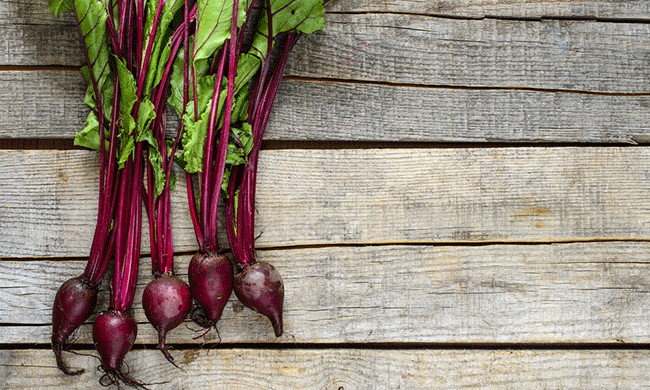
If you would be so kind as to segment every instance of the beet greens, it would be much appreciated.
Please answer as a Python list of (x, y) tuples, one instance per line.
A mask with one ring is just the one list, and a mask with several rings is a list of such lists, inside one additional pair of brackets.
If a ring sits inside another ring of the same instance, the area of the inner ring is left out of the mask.
[[(158, 347), (169, 362), (175, 363), (165, 344), (166, 334), (183, 322), (190, 310), (192, 295), (202, 308), (192, 319), (208, 330), (215, 327), (233, 291), (246, 306), (269, 317), (277, 337), (283, 333), (282, 310), (285, 289), (279, 273), (272, 265), (255, 260), (254, 230), (255, 192), (258, 160), (263, 137), (288, 56), (300, 36), (324, 27), (323, 0), (199, 0), (195, 2), (180, 0), (49, 0), (54, 15), (71, 10), (75, 16), (87, 65), (81, 69), (87, 83), (85, 103), (91, 108), (83, 130), (77, 133), (74, 144), (99, 151), (99, 187), (97, 221), (89, 257), (83, 274), (64, 283), (57, 292), (53, 308), (52, 346), (58, 366), (66, 375), (79, 375), (83, 370), (69, 370), (61, 355), (70, 335), (95, 312), (98, 286), (113, 262), (109, 308), (95, 319), (92, 338), (100, 355), (103, 385), (124, 383), (134, 387), (144, 387), (124, 372), (122, 361), (137, 339), (137, 325), (130, 312), (135, 293), (140, 259), (143, 204), (148, 215), (153, 279), (145, 288), (142, 301), (145, 314), (160, 336)], [(188, 266), (189, 285), (174, 276), (171, 209), (171, 192), (175, 183), (172, 163), (176, 162), (184, 168), (190, 213), (199, 248)], [(226, 234), (237, 268), (237, 276), (218, 239), (218, 209), (223, 200), (226, 208)], [(173, 108), (181, 119), (175, 139), (167, 138), (166, 103)]]
[[(224, 75), (235, 75), (237, 69), (236, 54), (240, 32), (244, 30), (244, 23), (252, 3), (240, 6), (239, 1), (208, 0), (198, 2), (194, 35), (191, 49), (189, 45), (184, 52), (192, 54), (183, 58), (183, 67), (179, 63), (172, 78), (173, 89), (170, 103), (182, 118), (185, 129), (183, 144), (182, 164), (187, 172), (186, 180), (191, 215), (200, 251), (191, 259), (188, 269), (188, 279), (192, 294), (204, 311), (194, 316), (194, 321), (208, 330), (216, 325), (232, 292), (233, 269), (230, 260), (221, 252), (217, 234), (217, 211), (226, 164), (230, 123), (233, 115), (234, 78), (228, 76), (224, 93), (223, 88)], [(191, 173), (198, 177), (199, 197), (195, 197)], [(225, 123), (226, 129), (219, 130), (218, 123)], [(240, 113), (235, 113), (237, 120)]]
[[(271, 264), (256, 261), (254, 246), (255, 195), (258, 158), (264, 133), (289, 54), (302, 33), (310, 33), (322, 28), (324, 24), (323, 16), (324, 10), (322, 1), (266, 0), (249, 55), (258, 60), (260, 69), (250, 96), (246, 124), (250, 127), (253, 144), (245, 163), (234, 167), (230, 177), (226, 207), (226, 223), (228, 237), (232, 252), (240, 270), (234, 281), (234, 290), (240, 301), (250, 308), (268, 317), (278, 338), (283, 332), (283, 317), (284, 287), (280, 274)], [(277, 42), (279, 58), (275, 66), (271, 67), (272, 54)]]
[(114, 251), (115, 230), (111, 228), (118, 195), (119, 178), (117, 161), (118, 147), (116, 126), (111, 126), (107, 135), (105, 121), (97, 118), (105, 118), (110, 115), (112, 107), (111, 99), (113, 84), (108, 64), (109, 50), (104, 39), (104, 33), (107, 23), (106, 15), (101, 4), (92, 0), (71, 2), (52, 0), (49, 5), (56, 16), (65, 11), (73, 9), (86, 61), (89, 65), (82, 69), (88, 83), (88, 88), (85, 101), (90, 106), (91, 111), (86, 121), (86, 128), (75, 140), (75, 144), (94, 148), (100, 151), (98, 212), (96, 226), (89, 257), (83, 274), (64, 283), (56, 294), (53, 306), (53, 322), (52, 345), (59, 368), (68, 375), (80, 375), (84, 370), (70, 371), (63, 360), (61, 353), (67, 338), (93, 314), (97, 300), (97, 288), (107, 270)]
[[(208, 15), (219, 15), (218, 23), (213, 24), (209, 34), (203, 33), (201, 7), (198, 13), (191, 74), (185, 74), (182, 85), (194, 98), (181, 104), (179, 91), (171, 101), (183, 118), (186, 129), (183, 139), (183, 164), (188, 174), (187, 181), (190, 209), (200, 251), (190, 263), (189, 282), (195, 297), (208, 313), (208, 318), (198, 322), (210, 326), (219, 318), (230, 293), (229, 268), (223, 255), (216, 255), (218, 266), (212, 266), (214, 278), (204, 277), (207, 267), (200, 264), (220, 250), (217, 239), (218, 202), (222, 195), (228, 198), (226, 205), (226, 221), (227, 235), (233, 256), (241, 272), (234, 278), (234, 289), (239, 298), (245, 305), (266, 315), (271, 319), (277, 336), (282, 335), (282, 317), (283, 285), (279, 274), (270, 264), (255, 264), (254, 245), (254, 213), (257, 161), (265, 128), (289, 53), (300, 35), (322, 29), (324, 9), (322, 0), (290, 0), (236, 1), (206, 1), (214, 7)], [(216, 287), (201, 288), (205, 283), (202, 279), (219, 279), (220, 293), (208, 296)], [(199, 197), (195, 200), (191, 178), (193, 172), (198, 177)], [(244, 40), (248, 31), (252, 33), (244, 50)], [(253, 12), (255, 5), (259, 5), (259, 14)], [(272, 66), (274, 56), (279, 56), (277, 63)], [(237, 23), (229, 23), (237, 17)]]
[[(103, 384), (124, 382), (133, 386), (140, 385), (121, 371), (122, 360), (135, 341), (137, 327), (130, 313), (136, 287), (140, 254), (143, 198), (147, 198), (151, 220), (155, 218), (152, 246), (156, 254), (166, 255), (171, 245), (171, 234), (169, 226), (169, 195), (172, 152), (168, 154), (164, 137), (164, 103), (169, 85), (172, 55), (178, 51), (183, 31), (188, 30), (188, 23), (181, 23), (176, 33), (169, 29), (175, 14), (185, 4), (180, 0), (173, 1), (119, 0), (108, 2), (97, 0), (50, 0), (50, 7), (56, 15), (70, 9), (75, 14), (88, 65), (82, 71), (88, 83), (85, 101), (91, 109), (85, 128), (75, 139), (75, 144), (100, 150), (99, 208), (96, 232), (86, 271), (78, 281), (65, 284), (56, 297), (53, 314), (53, 346), (58, 365), (66, 374), (78, 374), (67, 368), (60, 356), (63, 344), (74, 326), (83, 323), (94, 310), (95, 294), (85, 294), (85, 290), (94, 291), (114, 256), (114, 270), (111, 282), (111, 296), (109, 309), (96, 319), (93, 329), (93, 339), (102, 359)], [(171, 269), (171, 255), (162, 260), (156, 256), (158, 271)], [(144, 194), (145, 153), (148, 149), (147, 165), (149, 197)], [(73, 304), (81, 298), (82, 304)], [(72, 310), (72, 318), (66, 311)]]
[[(151, 132), (145, 132), (150, 138), (149, 154), (155, 153), (156, 159), (149, 159), (147, 166), (147, 188), (146, 207), (149, 218), (149, 228), (151, 248), (152, 272), (156, 278), (147, 285), (143, 293), (142, 302), (145, 314), (152, 325), (158, 331), (159, 337), (158, 347), (169, 362), (176, 364), (166, 347), (166, 334), (181, 324), (191, 308), (191, 293), (188, 284), (174, 276), (173, 262), (174, 258), (171, 221), (171, 188), (174, 182), (173, 167), (173, 158), (182, 133), (182, 128), (179, 129), (179, 135), (173, 140), (166, 140), (166, 108), (165, 103), (169, 90), (173, 61), (167, 61), (159, 85), (154, 88), (153, 95), (155, 118), (151, 127)], [(170, 39), (169, 45), (164, 48), (171, 48), (170, 59), (174, 59), (186, 41), (189, 23), (191, 19), (189, 5), (185, 3), (183, 7), (184, 14), (183, 23)], [(162, 170), (163, 181), (156, 180), (155, 170)], [(165, 37), (159, 31), (155, 37)], [(157, 153), (152, 150), (153, 145), (157, 145)]]

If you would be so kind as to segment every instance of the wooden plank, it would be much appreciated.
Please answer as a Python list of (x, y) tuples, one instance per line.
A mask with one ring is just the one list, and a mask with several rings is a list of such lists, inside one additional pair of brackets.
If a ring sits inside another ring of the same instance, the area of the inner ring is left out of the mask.
[[(512, 389), (516, 388), (537, 389), (586, 389), (645, 388), (650, 378), (650, 360), (647, 351), (622, 350), (553, 350), (531, 351), (503, 350), (356, 350), (349, 349), (292, 350), (225, 349), (221, 350), (179, 350), (181, 371), (167, 363), (157, 351), (130, 351), (125, 360), (133, 376), (155, 388), (191, 389), (202, 388), (255, 389), (259, 388), (364, 390), (385, 389)], [(102, 373), (95, 369), (98, 360), (90, 356), (70, 355), (69, 361), (72, 366), (86, 368), (86, 373), (78, 377), (67, 377), (58, 372), (50, 352), (42, 350), (9, 351), (0, 351), (0, 374), (5, 378), (4, 387), (13, 389), (37, 386), (41, 389), (63, 388), (70, 389), (96, 389)]]
[(609, 20), (613, 19), (636, 20), (650, 20), (650, 6), (647, 1), (637, 0), (630, 0), (622, 2), (597, 0), (593, 1), (505, 0), (438, 0), (434, 2), (423, 0), (396, 0), (381, 2), (366, 0), (358, 0), (352, 1), (338, 0), (333, 2), (326, 8), (330, 12), (377, 12), (404, 13), (473, 18), (483, 18), (487, 17), (502, 18), (575, 18), (582, 19), (589, 18)]
[[(646, 272), (650, 255), (650, 243), (607, 242), (552, 245), (435, 246), (390, 246), (344, 247), (259, 251), (258, 260), (273, 263), (281, 274), (285, 284), (285, 328), (287, 335), (279, 339), (274, 337), (267, 319), (243, 307), (233, 295), (225, 310), (218, 327), (222, 341), (234, 343), (397, 343), (414, 342), (437, 343), (599, 343), (603, 342), (650, 343), (650, 336), (644, 330), (650, 327), (647, 310), (650, 304), (650, 275)], [(0, 343), (49, 343), (51, 307), (55, 292), (64, 281), (81, 273), (85, 263), (81, 261), (1, 261), (0, 266), (0, 323), (11, 324), (11, 330), (0, 331)], [(140, 326), (137, 343), (155, 344), (157, 337), (141, 310), (141, 293), (151, 279), (149, 259), (144, 258), (142, 265), (133, 313)], [(183, 326), (169, 334), (169, 343), (196, 343), (204, 341), (217, 341), (214, 332), (205, 340), (194, 340), (195, 333)], [(176, 271), (185, 281), (189, 256), (177, 256)], [(77, 343), (91, 344), (90, 326), (85, 326), (77, 335)], [(108, 304), (108, 286), (106, 281), (100, 294), (98, 310), (105, 310)]]
[[(595, 148), (394, 149), (290, 150), (268, 150), (261, 153), (256, 218), (258, 247), (336, 244), (418, 243), (559, 242), (581, 240), (650, 240), (650, 208), (647, 201), (650, 197), (650, 148)], [(1, 257), (68, 256), (87, 256), (95, 224), (97, 181), (97, 154), (85, 151), (10, 151), (0, 151), (0, 189), (0, 236), (4, 239), (0, 249)], [(183, 185), (173, 195), (173, 224), (176, 251), (191, 251), (197, 247), (187, 208)]]
[(647, 93), (650, 79), (650, 70), (646, 65), (645, 53), (650, 45), (650, 25), (558, 20), (527, 21), (487, 19), (479, 20), (445, 19), (417, 15), (377, 14), (328, 14), (324, 32), (307, 36), (298, 43), (287, 65), (286, 74), (295, 76), (417, 85), (484, 87), (514, 87), (559, 90), (635, 93)]
[[(479, 20), (442, 19), (419, 15), (371, 14), (332, 14), (327, 16), (326, 32), (306, 37), (298, 44), (287, 67), (287, 75), (423, 85), (486, 87), (521, 87), (542, 89), (631, 93), (648, 93), (650, 70), (646, 65), (645, 53), (650, 45), (650, 25), (646, 24), (556, 20), (526, 21), (487, 19)], [(22, 33), (20, 25), (2, 26), (0, 46), (0, 65), (56, 65), (79, 66), (83, 63), (76, 34), (72, 26), (68, 32), (44, 31), (30, 27)]]
[[(373, 12), (419, 14), (473, 18), (495, 17), (512, 18), (551, 18), (555, 17), (584, 19), (591, 18), (609, 20), (650, 20), (650, 5), (644, 0), (610, 1), (597, 0), (583, 1), (560, 0), (556, 1), (542, 0), (438, 0), (434, 2), (423, 0), (395, 0), (380, 2), (365, 0), (335, 0), (327, 6), (327, 12), (345, 13)], [(64, 13), (58, 19), (53, 17), (46, 4), (39, 0), (27, 0), (15, 1), (3, 0), (0, 4), (0, 24), (73, 24), (73, 17), (71, 13)]]
[[(620, 96), (531, 91), (401, 87), (397, 86), (297, 80), (284, 80), (280, 89), (265, 138), (269, 140), (348, 141), (473, 142), (559, 142), (618, 143), (648, 142), (650, 138), (647, 125), (650, 121), (650, 96)], [(23, 72), (0, 72), (0, 138), (72, 138), (82, 127), (88, 112), (83, 101), (85, 83), (79, 72), (27, 71)], [(170, 118), (170, 130), (176, 121)]]
[(88, 114), (88, 109), (83, 102), (86, 89), (86, 84), (80, 72), (60, 71), (6, 71), (0, 73), (0, 138), (73, 138), (77, 131), (81, 131), (84, 127), (84, 122)]
[(30, 65), (68, 65), (81, 63), (79, 39), (72, 14), (67, 12), (58, 19), (53, 16), (46, 1), (34, 0), (1, 0), (0, 5), (0, 65), (10, 66), (15, 65), (25, 66)]
[(2, 0), (0, 3), (0, 26), (15, 25), (41, 25), (50, 26), (55, 25), (70, 26), (74, 26), (74, 17), (72, 13), (68, 12), (62, 14), (57, 19), (48, 8), (48, 3), (38, 0)]

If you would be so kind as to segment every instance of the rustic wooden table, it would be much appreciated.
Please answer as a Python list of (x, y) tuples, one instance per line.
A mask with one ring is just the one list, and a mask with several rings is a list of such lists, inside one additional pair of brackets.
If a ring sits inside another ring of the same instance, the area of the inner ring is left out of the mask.
[[(650, 1), (490, 0), (389, 1), (339, 0), (330, 5), (325, 31), (303, 39), (294, 51), (274, 111), (260, 165), (258, 201), (258, 258), (274, 262), (286, 284), (286, 336), (276, 340), (266, 319), (245, 308), (232, 298), (219, 325), (221, 344), (213, 333), (202, 343), (184, 326), (168, 335), (181, 370), (169, 365), (155, 348), (156, 336), (136, 300), (133, 312), (140, 324), (137, 344), (125, 360), (134, 376), (157, 389), (521, 389), (650, 388), (650, 211)], [(44, 388), (96, 389), (98, 379), (89, 323), (78, 332), (73, 353), (65, 354), (71, 366), (87, 368), (83, 377), (67, 378), (57, 371), (49, 346), (51, 306), (56, 289), (65, 280), (80, 273), (89, 250), (96, 209), (97, 155), (71, 145), (86, 116), (78, 39), (71, 17), (52, 18), (44, 0), (0, 0), (0, 379), (0, 389)], [(175, 190), (174, 230), (179, 272), (184, 278), (189, 256), (196, 248), (182, 188)], [(141, 271), (141, 287), (151, 279), (146, 256)], [(107, 301), (106, 283), (99, 304), (104, 309)]]

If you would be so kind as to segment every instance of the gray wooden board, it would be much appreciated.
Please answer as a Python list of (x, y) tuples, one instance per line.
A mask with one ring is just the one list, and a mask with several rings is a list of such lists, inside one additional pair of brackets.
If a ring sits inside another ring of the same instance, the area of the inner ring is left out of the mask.
[[(261, 153), (258, 181), (256, 231), (258, 247), (336, 244), (418, 243), (560, 242), (580, 240), (650, 240), (650, 147), (519, 148), (455, 149), (410, 149), (268, 150)], [(0, 219), (0, 257), (87, 256), (95, 224), (97, 187), (97, 153), (88, 151), (42, 151), (0, 151), (0, 188)], [(179, 185), (173, 193), (173, 221), (175, 248), (179, 251), (195, 250), (196, 243), (187, 208), (185, 186)], [(148, 249), (148, 234), (144, 234), (144, 251)], [(220, 227), (222, 244), (227, 242)]]
[[(343, 13), (374, 12), (420, 14), (474, 18), (493, 17), (516, 18), (539, 18), (544, 17), (617, 19), (632, 20), (650, 20), (650, 6), (647, 1), (639, 0), (616, 1), (612, 0), (599, 0), (585, 1), (563, 0), (557, 1), (537, 0), (438, 0), (434, 2), (423, 0), (394, 0), (381, 2), (366, 0), (334, 0), (326, 8), (328, 12)], [(74, 21), (72, 13), (68, 12), (62, 14), (58, 19), (54, 17), (42, 0), (1, 0), (0, 5), (0, 25), (20, 24), (31, 25), (45, 24), (72, 25)]]
[[(222, 342), (243, 343), (395, 343), (418, 342), (453, 343), (600, 343), (605, 342), (650, 343), (648, 311), (650, 307), (650, 275), (647, 271), (650, 257), (650, 243), (608, 242), (543, 245), (430, 246), (390, 246), (332, 247), (309, 249), (259, 250), (257, 259), (275, 264), (285, 283), (285, 336), (276, 340), (266, 318), (247, 309), (232, 296), (218, 326)], [(50, 334), (51, 308), (55, 292), (64, 281), (82, 273), (85, 261), (1, 261), (0, 269), (0, 322), (11, 326), (10, 330), (0, 332), (0, 343), (48, 343)], [(149, 259), (143, 257), (133, 310), (136, 319), (141, 325), (137, 343), (155, 344), (157, 338), (142, 311), (141, 296), (144, 287), (151, 280)], [(184, 326), (169, 333), (169, 343), (195, 343), (217, 340), (214, 332), (200, 342), (192, 338), (197, 335)], [(176, 271), (185, 281), (190, 256), (176, 257)], [(97, 310), (105, 310), (108, 304), (108, 280), (102, 286)], [(90, 326), (85, 326), (77, 334), (77, 343), (91, 343)]]
[[(626, 142), (649, 142), (650, 96), (621, 96), (514, 90), (496, 90), (407, 87), (339, 82), (290, 80), (282, 83), (265, 137), (269, 140), (348, 141), (489, 142)], [(82, 129), (88, 110), (84, 104), (85, 83), (79, 72), (51, 71), (0, 71), (0, 138), (71, 138)], [(169, 128), (175, 130), (177, 121), (170, 117)]]
[(83, 102), (86, 88), (84, 79), (80, 72), (62, 71), (5, 71), (0, 73), (0, 138), (73, 138), (77, 131), (81, 131), (84, 127), (84, 123), (89, 111)]
[[(512, 350), (355, 350), (351, 349), (295, 350), (233, 349), (208, 351), (191, 349), (178, 351), (180, 370), (167, 363), (157, 351), (130, 351), (125, 360), (133, 377), (150, 384), (150, 389), (278, 389), (333, 390), (423, 389), (586, 389), (646, 389), (650, 376), (650, 360), (647, 351), (567, 350), (520, 351)], [(0, 374), (4, 379), (3, 389), (10, 390), (37, 387), (41, 389), (65, 388), (70, 390), (97, 389), (101, 373), (95, 369), (99, 362), (93, 357), (68, 354), (71, 366), (86, 368), (86, 373), (78, 377), (67, 377), (57, 371), (50, 351), (38, 350), (0, 351)]]
[(40, 0), (0, 0), (0, 65), (66, 65), (80, 63), (80, 46), (77, 42), (79, 39), (72, 13), (63, 13), (59, 19), (55, 18), (48, 8), (48, 2)]
[[(647, 65), (647, 55), (650, 44), (650, 25), (641, 23), (610, 23), (560, 20), (528, 21), (485, 19), (481, 20), (444, 19), (417, 15), (371, 14), (332, 14), (327, 16), (326, 32), (304, 37), (295, 49), (287, 68), (287, 75), (410, 84), (482, 87), (517, 87), (633, 93), (649, 92), (650, 69)], [(47, 26), (0, 25), (0, 65), (55, 65), (80, 66), (83, 62), (74, 26), (58, 25), (47, 31)]]
[(331, 12), (349, 13), (354, 12), (375, 12), (425, 14), (431, 15), (476, 18), (490, 17), (515, 18), (551, 18), (555, 17), (570, 18), (622, 19), (643, 20), (650, 20), (650, 6), (648, 2), (642, 0), (614, 1), (575, 1), (521, 0), (438, 0), (434, 1), (422, 0), (400, 0), (382, 1), (360, 0), (334, 0), (326, 9)]
[(418, 15), (370, 14), (339, 14), (327, 16), (325, 31), (303, 37), (294, 50), (287, 65), (286, 74), (294, 76), (328, 78), (374, 82), (477, 87), (517, 87), (586, 91), (650, 93), (650, 67), (646, 66), (650, 43), (650, 24), (604, 23), (600, 22), (557, 20), (528, 21), (487, 19), (481, 20), (444, 19)]

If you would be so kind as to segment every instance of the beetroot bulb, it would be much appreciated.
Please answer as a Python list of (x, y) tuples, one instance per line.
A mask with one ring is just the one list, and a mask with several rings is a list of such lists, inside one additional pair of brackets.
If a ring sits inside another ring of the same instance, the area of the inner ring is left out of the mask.
[(282, 279), (278, 271), (270, 264), (266, 262), (255, 262), (236, 275), (234, 281), (234, 291), (239, 300), (246, 306), (268, 317), (271, 322), (276, 337), (280, 337), (283, 332), (283, 319), (284, 287)]
[[(192, 295), (202, 310), (193, 315), (194, 322), (208, 330), (215, 328), (232, 293), (233, 266), (228, 257), (222, 253), (217, 237), (218, 223), (217, 218), (219, 201), (223, 185), (230, 131), (226, 127), (219, 131), (217, 123), (218, 119), (222, 114), (225, 122), (230, 123), (233, 105), (232, 93), (236, 71), (236, 56), (226, 54), (233, 53), (236, 44), (238, 28), (237, 23), (230, 23), (231, 38), (216, 47), (210, 56), (214, 56), (213, 66), (209, 71), (214, 77), (214, 83), (210, 89), (206, 88), (207, 100), (200, 97), (195, 102), (205, 101), (206, 107), (197, 108), (194, 101), (189, 101), (187, 97), (190, 89), (197, 91), (196, 81), (198, 77), (184, 77), (184, 107), (194, 107), (194, 122), (199, 121), (199, 112), (207, 112), (209, 117), (204, 142), (191, 143), (203, 148), (198, 152), (185, 148), (184, 158), (188, 155), (201, 155), (203, 160), (185, 164), (189, 208), (199, 248), (191, 260), (188, 269), (188, 280)], [(224, 104), (220, 104), (221, 81), (227, 71), (228, 76), (228, 93)], [(230, 20), (238, 20), (239, 1), (234, 0)], [(192, 174), (196, 174), (200, 190), (197, 199), (195, 199)], [(202, 20), (197, 20), (197, 31), (202, 29)], [(189, 130), (185, 133), (189, 139), (196, 135)], [(205, 53), (195, 52), (194, 55), (204, 56)], [(194, 41), (194, 47), (201, 47)]]
[[(156, 140), (157, 150), (149, 145), (149, 153), (158, 155), (160, 159), (149, 159), (147, 163), (147, 195), (145, 204), (149, 219), (149, 226), (153, 280), (145, 288), (142, 298), (142, 304), (146, 317), (158, 333), (158, 348), (169, 362), (176, 365), (166, 346), (167, 333), (179, 326), (185, 319), (191, 308), (192, 298), (188, 284), (176, 277), (173, 270), (174, 256), (172, 237), (171, 188), (170, 184), (172, 175), (173, 159), (168, 156), (174, 156), (180, 137), (176, 137), (171, 146), (167, 144), (165, 120), (166, 114), (164, 97), (168, 94), (168, 84), (163, 83), (153, 92), (157, 96), (155, 108), (156, 117), (152, 124), (152, 135)], [(184, 41), (179, 33), (172, 50), (172, 59), (176, 54)], [(167, 78), (172, 69), (173, 61), (169, 61), (165, 70), (163, 80)]]
[(188, 278), (192, 295), (199, 305), (203, 308), (205, 315), (198, 316), (195, 320), (198, 324), (205, 328), (209, 328), (214, 327), (221, 317), (224, 309), (232, 293), (233, 273), (233, 267), (231, 261), (226, 255), (213, 252), (199, 252), (192, 257), (188, 269)]
[(145, 387), (124, 373), (122, 367), (124, 358), (134, 344), (137, 334), (137, 324), (130, 314), (131, 307), (134, 299), (139, 267), (141, 239), (143, 190), (141, 185), (133, 185), (129, 183), (142, 183), (144, 174), (143, 151), (143, 143), (136, 143), (134, 156), (127, 160), (124, 167), (120, 172), (120, 200), (117, 207), (115, 222), (115, 249), (114, 270), (111, 282), (110, 304), (108, 310), (97, 317), (93, 326), (93, 339), (101, 360), (100, 368), (104, 373), (100, 381), (101, 385), (119, 384), (124, 383), (132, 387)]
[[(204, 308), (206, 316), (196, 321), (211, 326), (220, 316), (229, 295), (231, 269), (217, 242), (217, 219), (219, 199), (226, 202), (226, 227), (228, 242), (239, 271), (232, 284), (237, 296), (246, 306), (267, 316), (271, 321), (277, 337), (283, 333), (282, 315), (284, 298), (284, 285), (278, 272), (271, 264), (255, 262), (254, 236), (255, 186), (258, 159), (263, 136), (289, 54), (301, 34), (311, 33), (324, 27), (324, 5), (322, 0), (303, 0), (280, 4), (271, 0), (244, 2), (233, 0), (232, 13), (230, 28), (230, 36), (208, 56), (204, 51), (205, 46), (195, 45), (199, 50), (192, 53), (200, 59), (211, 57), (210, 75), (216, 76), (212, 92), (202, 84), (197, 86), (198, 76), (184, 78), (185, 97), (190, 89), (196, 93), (209, 91), (213, 96), (201, 96), (191, 101), (185, 100), (187, 129), (184, 135), (183, 165), (186, 172), (190, 212), (200, 251), (192, 260), (189, 271), (189, 283), (195, 298)], [(192, 125), (190, 109), (194, 111), (193, 123), (208, 117), (207, 130)], [(191, 173), (197, 175), (200, 197), (195, 200)], [(201, 20), (197, 16), (197, 31), (201, 31)]]
[(62, 351), (69, 336), (87, 320), (94, 312), (97, 301), (97, 288), (89, 285), (85, 277), (81, 276), (67, 280), (59, 289), (56, 294), (53, 306), (52, 322), (53, 326), (51, 342), (58, 368), (67, 375), (80, 375), (85, 370), (70, 370), (63, 360)]
[[(268, 317), (277, 338), (283, 334), (284, 283), (277, 269), (269, 263), (256, 261), (255, 250), (255, 200), (258, 160), (263, 138), (274, 102), (290, 52), (301, 35), (311, 33), (324, 27), (324, 5), (322, 0), (307, 0), (293, 3), (287, 7), (278, 7), (270, 0), (266, 0), (262, 2), (261, 16), (258, 22), (256, 35), (247, 55), (255, 57), (256, 66), (254, 74), (250, 78), (252, 86), (247, 100), (246, 115), (242, 116), (243, 123), (240, 130), (233, 134), (240, 148), (245, 151), (246, 156), (231, 165), (226, 202), (226, 227), (229, 244), (239, 271), (234, 280), (233, 288), (238, 299), (246, 306)], [(223, 128), (228, 128), (225, 119)]]

